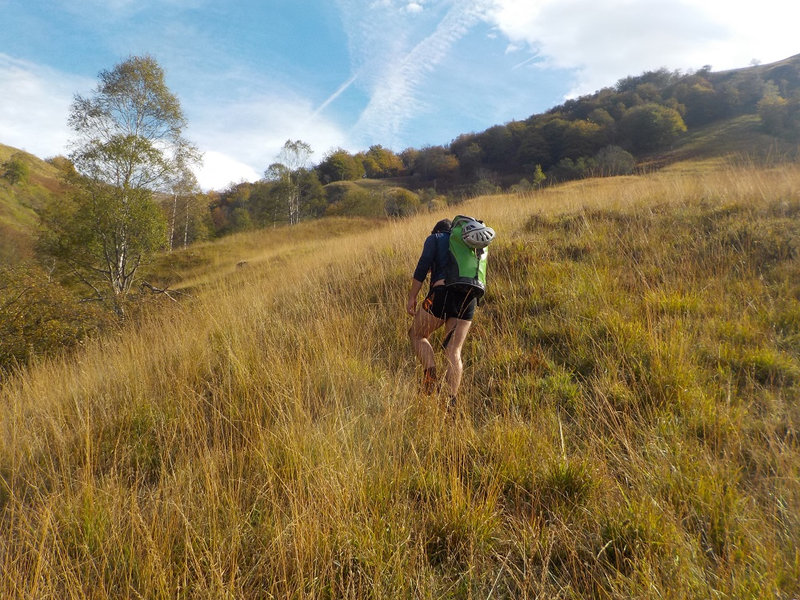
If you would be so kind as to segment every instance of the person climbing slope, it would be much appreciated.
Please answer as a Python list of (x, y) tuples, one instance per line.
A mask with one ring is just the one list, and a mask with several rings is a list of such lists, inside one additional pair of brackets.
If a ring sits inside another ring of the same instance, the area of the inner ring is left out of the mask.
[[(486, 247), (495, 236), (494, 231), (475, 219), (459, 215), (452, 221), (444, 219), (436, 223), (431, 233), (425, 240), (422, 252), (413, 275), (407, 302), (407, 312), (414, 317), (409, 333), (410, 343), (424, 370), (422, 389), (424, 393), (431, 394), (437, 391), (439, 384), (437, 375), (434, 350), (429, 338), (440, 326), (445, 325), (444, 347), (448, 365), (445, 378), (449, 391), (451, 403), (455, 401), (460, 386), (463, 370), (461, 351), (472, 321), (476, 307), (485, 290), (486, 261), (488, 254)], [(430, 290), (420, 306), (417, 302), (419, 293), (430, 272)]]

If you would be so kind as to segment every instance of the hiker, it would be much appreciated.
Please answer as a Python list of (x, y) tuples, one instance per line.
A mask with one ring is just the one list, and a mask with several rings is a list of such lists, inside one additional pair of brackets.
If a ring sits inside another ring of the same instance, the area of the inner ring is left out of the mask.
[[(424, 243), (422, 253), (413, 275), (407, 303), (407, 312), (414, 317), (409, 333), (412, 346), (424, 369), (422, 390), (427, 394), (436, 393), (439, 384), (436, 370), (434, 349), (428, 336), (445, 324), (445, 335), (443, 343), (448, 365), (445, 378), (449, 391), (451, 404), (455, 401), (463, 373), (461, 350), (471, 325), (476, 306), (485, 289), (486, 246), (494, 237), (494, 231), (477, 220), (459, 215), (452, 223), (448, 218), (438, 221)], [(430, 290), (419, 308), (417, 300), (421, 288), (430, 272)], [(464, 276), (462, 258), (471, 255), (470, 277)], [(467, 244), (481, 246), (477, 249), (465, 245), (464, 236)], [(457, 236), (451, 240), (451, 231)]]

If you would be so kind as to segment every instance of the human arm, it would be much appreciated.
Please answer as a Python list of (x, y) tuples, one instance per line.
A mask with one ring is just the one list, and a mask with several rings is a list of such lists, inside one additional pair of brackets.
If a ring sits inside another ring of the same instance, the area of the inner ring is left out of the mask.
[(417, 307), (417, 299), (421, 288), (423, 284), (423, 282), (416, 279), (417, 278), (412, 278), (412, 280), (408, 296), (407, 305), (406, 309), (409, 315), (415, 315)]
[(422, 252), (412, 277), (411, 286), (409, 290), (406, 310), (411, 315), (416, 314), (417, 302), (417, 298), (423, 284), (426, 279), (435, 259), (436, 247), (435, 237), (432, 235), (425, 240)]
[(430, 235), (424, 242), (421, 254), (412, 276), (416, 280), (420, 282), (424, 282), (435, 263), (437, 250), (436, 236)]

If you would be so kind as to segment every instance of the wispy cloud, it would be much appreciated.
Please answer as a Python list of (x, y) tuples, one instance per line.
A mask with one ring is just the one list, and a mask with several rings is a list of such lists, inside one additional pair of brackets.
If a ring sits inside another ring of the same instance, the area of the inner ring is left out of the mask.
[(516, 70), (520, 68), (530, 64), (536, 61), (542, 59), (537, 55), (533, 55), (516, 64), (512, 68), (512, 70)]
[(42, 157), (66, 153), (70, 132), (67, 122), (70, 105), (75, 92), (91, 88), (95, 81), (66, 74), (0, 53), (0, 88), (3, 92), (0, 96), (0, 140), (5, 144), (20, 148)]
[[(351, 59), (364, 74), (362, 81), (371, 97), (353, 129), (355, 139), (380, 139), (391, 146), (400, 139), (404, 124), (426, 108), (420, 95), (421, 86), (440, 64), (454, 44), (485, 16), (485, 12), (491, 2), (484, 0), (471, 0), (428, 2), (394, 2), (387, 0), (372, 3), (354, 0), (339, 0), (350, 43)], [(427, 34), (418, 35), (420, 31), (431, 31)]]

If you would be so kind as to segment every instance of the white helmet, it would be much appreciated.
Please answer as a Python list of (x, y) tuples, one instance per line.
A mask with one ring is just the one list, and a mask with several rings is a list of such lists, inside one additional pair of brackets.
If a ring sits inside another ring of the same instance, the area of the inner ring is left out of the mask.
[(486, 247), (495, 238), (495, 231), (481, 222), (476, 220), (471, 220), (462, 226), (462, 239), (467, 246), (476, 249), (481, 249)]

